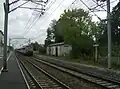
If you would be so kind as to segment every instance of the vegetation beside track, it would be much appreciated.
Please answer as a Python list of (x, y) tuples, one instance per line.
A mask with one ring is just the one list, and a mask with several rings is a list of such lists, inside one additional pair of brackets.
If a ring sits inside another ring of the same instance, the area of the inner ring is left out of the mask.
[[(75, 63), (83, 64), (93, 66), (105, 68), (107, 68), (107, 62), (106, 62), (103, 60), (96, 61), (93, 59), (89, 59), (87, 56), (85, 60), (85, 58), (79, 58), (81, 57), (77, 58), (70, 58), (69, 56), (63, 57), (57, 57), (53, 56), (43, 55), (49, 58), (47, 59), (51, 58), (50, 59), (62, 60)], [(112, 65), (112, 69), (120, 71), (120, 65), (113, 63)], [(37, 53), (36, 55), (41, 55)]]

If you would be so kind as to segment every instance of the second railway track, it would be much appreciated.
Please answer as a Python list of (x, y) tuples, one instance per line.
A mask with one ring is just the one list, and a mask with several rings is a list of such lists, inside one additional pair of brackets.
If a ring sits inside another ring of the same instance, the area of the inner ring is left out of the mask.
[[(54, 77), (46, 72), (41, 68), (40, 68), (35, 64), (27, 60), (23, 59), (20, 59), (19, 57), (19, 60), (23, 67), (26, 69), (27, 73), (29, 73), (30, 77), (32, 77), (32, 80), (34, 81), (34, 85), (33, 83), (34, 86), (34, 89), (71, 89), (69, 87)], [(18, 58), (18, 56), (16, 57)]]
[(70, 73), (69, 74), (78, 78), (81, 78), (93, 83), (103, 87), (107, 89), (120, 89), (120, 83), (118, 82), (113, 81), (111, 80), (107, 80), (102, 78), (98, 76), (99, 77), (88, 74), (82, 73), (68, 69), (54, 64), (41, 60), (33, 57), (31, 58), (35, 59), (31, 61), (36, 61), (48, 66), (49, 66), (56, 69), (66, 73)]

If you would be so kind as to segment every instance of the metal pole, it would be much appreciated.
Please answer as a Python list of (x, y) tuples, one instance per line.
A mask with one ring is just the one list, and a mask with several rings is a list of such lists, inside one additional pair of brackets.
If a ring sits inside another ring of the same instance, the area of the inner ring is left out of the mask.
[(6, 63), (7, 57), (7, 35), (8, 23), (8, 19), (9, 5), (9, 0), (6, 0), (6, 2), (4, 4), (5, 15), (4, 26), (4, 49), (3, 53), (4, 51), (3, 56), (3, 72), (7, 72), (8, 71), (7, 66), (7, 61)]
[(108, 68), (111, 68), (111, 21), (110, 8), (110, 0), (107, 0), (107, 21), (108, 19), (107, 24), (108, 38)]
[(98, 61), (97, 59), (98, 57), (97, 46), (95, 46), (95, 60)]

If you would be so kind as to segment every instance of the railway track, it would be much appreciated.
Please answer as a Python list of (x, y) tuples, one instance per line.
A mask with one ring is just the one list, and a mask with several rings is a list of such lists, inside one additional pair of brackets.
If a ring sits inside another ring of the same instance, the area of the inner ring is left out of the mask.
[(31, 61), (36, 61), (48, 66), (49, 66), (56, 69), (69, 74), (78, 78), (86, 80), (90, 82), (98, 85), (103, 87), (107, 89), (120, 89), (120, 82), (115, 81), (108, 79), (101, 78), (100, 76), (95, 76), (97, 75), (90, 74), (79, 72), (72, 70), (69, 69), (61, 66), (59, 66), (55, 64), (50, 63), (36, 58), (34, 57), (33, 56)]
[(32, 79), (28, 80), (33, 82), (30, 84), (30, 86), (33, 85), (31, 89), (34, 89), (32, 88), (37, 89), (71, 89), (69, 87), (54, 77), (48, 73), (46, 72), (41, 68), (40, 68), (35, 64), (30, 61), (24, 59), (24, 60), (19, 58), (18, 55), (17, 57), (19, 61), (22, 66), (22, 68), (23, 66), (25, 70), (24, 70), (27, 74), (28, 75), (30, 76), (28, 77)]

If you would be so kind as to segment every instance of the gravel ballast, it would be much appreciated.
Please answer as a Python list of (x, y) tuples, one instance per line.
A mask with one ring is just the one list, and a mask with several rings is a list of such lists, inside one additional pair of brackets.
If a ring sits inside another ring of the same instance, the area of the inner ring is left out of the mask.
[(86, 72), (90, 74), (97, 75), (95, 76), (100, 76), (106, 79), (108, 79), (120, 82), (120, 72), (118, 71), (108, 70), (110, 69), (101, 68), (94, 66), (90, 66), (82, 64), (69, 62), (61, 60), (46, 56), (40, 55), (35, 55), (35, 57), (45, 61), (47, 61), (54, 64), (68, 68), (79, 72), (83, 71), (81, 72)]

